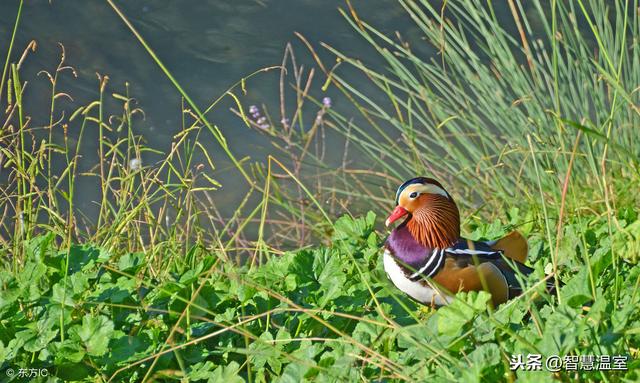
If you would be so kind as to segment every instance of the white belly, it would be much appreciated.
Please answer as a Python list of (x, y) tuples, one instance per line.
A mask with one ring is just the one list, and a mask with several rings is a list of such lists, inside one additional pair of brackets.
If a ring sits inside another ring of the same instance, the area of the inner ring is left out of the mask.
[(414, 299), (422, 303), (429, 305), (433, 303), (440, 306), (445, 305), (451, 302), (453, 297), (435, 290), (429, 286), (425, 286), (419, 281), (412, 281), (406, 277), (404, 272), (387, 249), (384, 250), (383, 260), (384, 268), (388, 276), (396, 287)]

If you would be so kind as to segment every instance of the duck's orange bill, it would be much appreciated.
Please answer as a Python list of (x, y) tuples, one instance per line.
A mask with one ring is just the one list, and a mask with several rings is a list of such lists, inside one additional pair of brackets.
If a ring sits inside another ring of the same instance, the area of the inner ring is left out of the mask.
[(387, 227), (397, 220), (404, 216), (408, 214), (408, 211), (399, 205), (395, 207), (395, 208), (385, 222), (385, 224)]

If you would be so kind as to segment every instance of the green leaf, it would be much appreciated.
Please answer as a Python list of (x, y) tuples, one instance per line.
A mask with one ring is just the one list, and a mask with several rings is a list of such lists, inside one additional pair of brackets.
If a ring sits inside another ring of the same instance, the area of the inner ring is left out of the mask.
[[(100, 258), (100, 249), (91, 245), (81, 245), (73, 244), (68, 251), (68, 261), (69, 259), (68, 269), (68, 274), (70, 275), (94, 264)], [(59, 256), (66, 257), (67, 251), (59, 252)]]
[(8, 348), (4, 346), (4, 344), (0, 339), (0, 365), (2, 364), (6, 361), (9, 354), (9, 352)]
[(56, 377), (65, 381), (82, 381), (90, 375), (95, 370), (83, 363), (76, 362), (74, 363), (67, 363), (60, 365), (56, 367)]
[(188, 270), (180, 277), (179, 282), (185, 285), (188, 285), (196, 281), (198, 277), (202, 272), (204, 267), (204, 263), (200, 262), (196, 265), (196, 267)]
[(59, 330), (50, 328), (53, 324), (51, 320), (42, 320), (37, 323), (36, 330), (26, 330), (29, 331), (33, 331), (35, 335), (33, 338), (25, 342), (24, 346), (24, 350), (30, 352), (35, 352), (39, 351), (47, 346), (58, 334)]
[(441, 334), (450, 335), (456, 335), (460, 333), (465, 325), (473, 320), (476, 314), (482, 312), (486, 311), (488, 303), (491, 297), (489, 293), (482, 291), (477, 292), (473, 291), (468, 293), (458, 293), (456, 297), (451, 304), (442, 308), (438, 312), (438, 330)]
[(213, 377), (214, 371), (216, 367), (214, 363), (210, 361), (200, 362), (190, 366), (189, 367), (187, 375), (191, 381), (196, 381), (208, 379)]
[(53, 232), (49, 232), (49, 233), (35, 237), (30, 240), (26, 243), (25, 248), (27, 258), (37, 264), (43, 263), (45, 258), (48, 256), (54, 256), (54, 243), (55, 235)]
[(274, 364), (279, 367), (280, 363), (277, 360), (280, 354), (279, 349), (282, 347), (277, 343), (275, 343), (272, 334), (267, 331), (260, 335), (258, 339), (249, 345), (249, 354), (253, 363), (257, 368), (261, 368), (265, 366), (268, 361), (270, 365)]
[(373, 230), (375, 222), (375, 215), (373, 212), (369, 212), (366, 217), (353, 218), (349, 216), (345, 215), (337, 219), (334, 225), (334, 232), (332, 238), (335, 241), (339, 241), (343, 240), (351, 242), (355, 240), (366, 239)]
[(240, 367), (238, 363), (233, 361), (226, 366), (220, 366), (216, 368), (213, 372), (211, 376), (208, 380), (208, 383), (218, 383), (222, 382), (227, 383), (243, 383), (245, 382), (243, 378), (239, 376)]
[(70, 338), (80, 342), (83, 344), (87, 354), (94, 356), (100, 356), (106, 354), (111, 337), (114, 331), (114, 323), (105, 316), (94, 317), (90, 315), (85, 315), (82, 321), (82, 325), (76, 325), (69, 329)]
[(563, 300), (571, 307), (580, 307), (585, 303), (592, 299), (588, 271), (586, 268), (582, 268), (567, 284), (561, 288), (560, 293)]
[(57, 350), (54, 354), (57, 360), (66, 360), (74, 363), (78, 363), (83, 359), (86, 354), (86, 350), (82, 346), (82, 345), (75, 340), (68, 339), (58, 344)]
[(492, 366), (497, 365), (500, 361), (500, 350), (498, 346), (494, 343), (488, 343), (480, 345), (473, 350), (469, 355), (469, 359), (472, 363), (481, 367), (481, 370), (484, 370)]
[(466, 382), (472, 382), (493, 381), (498, 380), (499, 375), (494, 374), (493, 379), (489, 379), (486, 373), (495, 372), (496, 368), (492, 368), (500, 362), (500, 351), (497, 345), (493, 343), (487, 343), (475, 348), (468, 356), (468, 358), (471, 362), (469, 368), (463, 369), (462, 374), (463, 380)]
[(347, 278), (343, 271), (343, 266), (339, 257), (337, 256), (332, 256), (324, 266), (317, 278), (320, 285), (322, 294), (321, 299), (318, 303), (319, 307), (324, 307), (329, 302), (346, 293), (344, 289), (347, 281)]
[(16, 275), (16, 279), (22, 291), (22, 296), (29, 301), (37, 300), (42, 294), (48, 290), (48, 288), (41, 285), (46, 274), (47, 268), (44, 264), (40, 263), (28, 262), (20, 272)]
[(566, 355), (574, 349), (578, 342), (581, 336), (588, 334), (587, 327), (584, 317), (578, 316), (578, 310), (572, 308), (567, 305), (558, 306), (552, 313), (548, 305), (540, 313), (541, 317), (545, 318), (545, 326), (542, 332), (542, 338), (537, 344), (542, 355)]
[(22, 291), (18, 288), (11, 288), (13, 289), (0, 290), (0, 314), (4, 309), (8, 309), (11, 305), (15, 303), (21, 295)]
[(504, 324), (510, 323), (515, 324), (521, 323), (525, 315), (525, 312), (521, 306), (513, 304), (507, 305), (500, 306), (494, 314), (494, 318), (498, 321)]
[(292, 362), (287, 365), (284, 369), (282, 373), (275, 381), (277, 383), (296, 383), (305, 381), (305, 375), (309, 368), (309, 367), (300, 362)]
[(66, 289), (65, 289), (63, 285), (64, 281), (55, 284), (52, 289), (52, 295), (50, 299), (51, 302), (58, 304), (62, 306), (67, 306), (72, 307), (75, 305), (75, 301), (73, 299), (74, 294), (70, 283), (68, 283)]
[(146, 334), (139, 334), (135, 336), (131, 336), (123, 333), (121, 336), (113, 339), (109, 356), (109, 360), (112, 364), (114, 362), (119, 365), (123, 365), (134, 358), (143, 356), (142, 353), (150, 348), (152, 344)]
[(89, 291), (89, 278), (87, 274), (83, 273), (75, 273), (69, 277), (69, 283), (74, 296), (80, 296)]
[(134, 274), (143, 266), (145, 257), (143, 253), (130, 253), (126, 254), (119, 259), (118, 264), (118, 268), (119, 270), (130, 274)]

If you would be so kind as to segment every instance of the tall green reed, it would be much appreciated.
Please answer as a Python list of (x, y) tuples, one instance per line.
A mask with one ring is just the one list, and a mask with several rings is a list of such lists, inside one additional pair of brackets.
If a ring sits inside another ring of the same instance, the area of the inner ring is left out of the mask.
[[(367, 123), (386, 128), (380, 135), (371, 134), (365, 122), (356, 127), (341, 116), (336, 116), (335, 130), (349, 135), (365, 155), (393, 174), (406, 176), (426, 172), (448, 179), (466, 205), (478, 201), (478, 196), (495, 209), (521, 195), (538, 206), (541, 201), (530, 193), (538, 178), (531, 165), (531, 154), (525, 136), (531, 134), (535, 151), (544, 169), (542, 181), (546, 193), (559, 205), (560, 183), (567, 170), (573, 144), (580, 130), (586, 134), (578, 147), (572, 180), (578, 191), (597, 187), (603, 199), (612, 181), (604, 182), (601, 160), (615, 171), (637, 178), (638, 148), (633, 127), (638, 118), (636, 86), (639, 74), (632, 69), (638, 58), (637, 44), (632, 42), (637, 35), (638, 22), (635, 5), (621, 0), (609, 5), (600, 2), (553, 2), (551, 9), (542, 1), (523, 3), (511, 0), (513, 16), (520, 28), (521, 41), (509, 34), (503, 19), (497, 18), (493, 5), (470, 1), (446, 2), (442, 9), (435, 9), (430, 2), (400, 1), (428, 44), (438, 50), (439, 60), (421, 56), (411, 47), (425, 42), (387, 37), (358, 17), (344, 14), (355, 30), (374, 47), (386, 64), (386, 71), (371, 67), (365, 62), (325, 45), (343, 63), (338, 69), (325, 71), (329, 80), (353, 101)], [(340, 70), (346, 66), (356, 68), (369, 83), (378, 89), (378, 94), (363, 94), (353, 80), (342, 76)], [(591, 29), (585, 30), (583, 19), (590, 23)]]

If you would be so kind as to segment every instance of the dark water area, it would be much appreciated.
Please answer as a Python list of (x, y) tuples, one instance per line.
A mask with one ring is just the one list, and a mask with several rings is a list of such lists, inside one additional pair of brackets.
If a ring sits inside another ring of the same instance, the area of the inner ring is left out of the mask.
[[(338, 7), (347, 8), (342, 0), (318, 1), (305, 0), (287, 1), (263, 1), (251, 0), (229, 1), (164, 1), (115, 2), (199, 107), (203, 110), (237, 81), (262, 68), (280, 65), (288, 42), (292, 42), (298, 64), (313, 65), (313, 58), (293, 32), (300, 32), (330, 64), (333, 57), (318, 45), (321, 41), (350, 54), (363, 54), (377, 60), (376, 54), (339, 13)], [(43, 70), (53, 72), (60, 59), (60, 44), (64, 45), (67, 65), (74, 67), (78, 76), (74, 78), (68, 73), (61, 78), (58, 89), (72, 96), (74, 101), (60, 99), (58, 105), (68, 114), (99, 96), (97, 73), (110, 77), (105, 94), (125, 94), (125, 83), (129, 83), (129, 90), (145, 113), (145, 118), (135, 120), (134, 132), (143, 136), (148, 146), (165, 152), (169, 150), (173, 136), (181, 130), (181, 95), (109, 5), (102, 1), (58, 1), (36, 0), (25, 2), (12, 56), (18, 59), (31, 39), (37, 41), (37, 51), (28, 56), (21, 72), (23, 80), (29, 81), (25, 96), (25, 102), (34, 126), (45, 126), (49, 123), (50, 85), (46, 77), (37, 73)], [(228, 96), (206, 116), (221, 129), (233, 153), (239, 158), (250, 156), (253, 161), (262, 161), (272, 150), (267, 137), (247, 128), (241, 120), (228, 110), (236, 105)], [(404, 34), (420, 34), (401, 7), (393, 0), (380, 0), (373, 3), (354, 4), (362, 16), (388, 34), (401, 29)], [(247, 94), (243, 96), (239, 90), (235, 91), (244, 106), (263, 103), (276, 110), (279, 103), (279, 70), (258, 74), (246, 83)], [(0, 6), (0, 53), (7, 50), (19, 1), (1, 1)], [(88, 163), (94, 164), (89, 155), (97, 153), (97, 130), (87, 131), (83, 150)], [(94, 209), (92, 201), (96, 199), (95, 185), (79, 185), (85, 192), (79, 206), (85, 209)], [(211, 141), (211, 154), (221, 169), (230, 167), (227, 158), (209, 135), (206, 140)], [(237, 175), (216, 174), (231, 194), (230, 199), (235, 200), (239, 193), (228, 185), (238, 183)], [(319, 97), (336, 95), (319, 91), (322, 79), (318, 76), (312, 93)], [(107, 105), (113, 106), (113, 113), (118, 112), (117, 101), (107, 96)], [(349, 114), (349, 106), (334, 101), (335, 107)]]
[[(311, 54), (293, 33), (298, 32), (308, 40), (326, 63), (333, 64), (336, 58), (319, 45), (322, 41), (351, 56), (360, 58), (377, 69), (384, 70), (384, 63), (378, 55), (337, 10), (348, 8), (344, 0), (241, 0), (235, 1), (203, 0), (163, 1), (116, 1), (116, 3), (199, 107), (204, 109), (240, 79), (260, 69), (281, 64), (287, 43), (292, 42), (298, 63), (308, 67), (315, 66)], [(65, 48), (67, 65), (75, 67), (78, 77), (63, 76), (58, 89), (73, 96), (73, 101), (60, 99), (59, 106), (67, 115), (98, 96), (98, 74), (110, 76), (106, 94), (125, 93), (125, 83), (129, 83), (129, 90), (145, 113), (145, 118), (135, 120), (134, 132), (143, 136), (147, 146), (167, 152), (175, 134), (181, 131), (181, 95), (106, 1), (60, 1), (34, 0), (25, 2), (12, 57), (17, 59), (31, 40), (37, 41), (37, 51), (29, 55), (22, 70), (22, 78), (29, 81), (25, 97), (33, 126), (45, 126), (49, 123), (50, 85), (46, 77), (37, 73), (42, 70), (54, 71), (60, 57), (60, 42)], [(399, 32), (417, 54), (426, 60), (437, 59), (437, 49), (425, 42), (421, 32), (396, 0), (351, 1), (361, 18), (389, 37)], [(209, 121), (219, 127), (237, 158), (250, 157), (252, 161), (263, 161), (274, 150), (268, 137), (249, 128), (228, 109), (237, 105), (227, 96), (208, 116)], [(209, 133), (203, 142), (219, 169), (213, 176), (225, 186), (215, 195), (232, 209), (244, 195), (238, 189), (243, 182), (236, 171), (231, 173), (228, 159)], [(279, 104), (279, 70), (258, 74), (246, 82), (246, 96), (235, 90), (244, 106), (265, 104), (275, 111)], [(6, 53), (19, 1), (3, 0), (0, 4), (0, 52)], [(356, 110), (331, 87), (325, 94), (320, 88), (325, 78), (318, 72), (311, 94), (318, 98), (331, 96), (336, 110), (348, 117), (357, 116)], [(94, 180), (83, 180), (79, 186), (80, 196), (79, 207), (91, 215), (99, 192)], [(89, 156), (97, 154), (97, 129), (88, 131), (83, 150), (88, 164), (96, 164)], [(516, 39), (517, 31), (507, 5), (495, 7), (497, 17), (505, 20), (505, 27)], [(384, 96), (364, 79), (353, 77), (358, 90), (375, 99)], [(339, 152), (341, 145), (338, 137), (328, 136), (329, 145)], [(118, 112), (116, 99), (106, 97), (114, 112)], [(156, 160), (142, 157), (144, 165)]]
[[(196, 103), (203, 109), (234, 83), (256, 70), (281, 64), (287, 42), (295, 42), (298, 61), (311, 64), (311, 57), (293, 33), (300, 32), (321, 52), (318, 43), (323, 41), (345, 52), (370, 52), (367, 45), (352, 29), (339, 13), (337, 8), (346, 6), (343, 1), (258, 1), (252, 0), (230, 1), (185, 1), (121, 2), (117, 4)], [(124, 93), (124, 83), (129, 82), (131, 92), (146, 113), (146, 120), (139, 125), (139, 133), (146, 134), (152, 147), (167, 148), (172, 136), (180, 130), (180, 95), (170, 82), (108, 4), (101, 1), (57, 1), (38, 0), (25, 2), (13, 55), (17, 58), (30, 40), (37, 40), (38, 51), (28, 57), (23, 72), (23, 78), (30, 81), (29, 102), (36, 104), (30, 110), (43, 112), (48, 117), (47, 80), (36, 74), (41, 70), (53, 70), (59, 61), (60, 51), (59, 42), (65, 46), (67, 64), (73, 66), (79, 75), (77, 79), (66, 79), (60, 87), (74, 97), (75, 105), (81, 105), (83, 100), (95, 98), (98, 88), (96, 73), (110, 76), (108, 92)], [(240, 120), (228, 114), (229, 102), (211, 115), (211, 120), (221, 128), (238, 154), (243, 152), (241, 146), (260, 146), (260, 137), (248, 129), (241, 130)], [(377, 1), (375, 7), (362, 7), (362, 15), (386, 32), (392, 32), (407, 24), (408, 18), (394, 0)], [(273, 71), (253, 78), (247, 85), (248, 95), (242, 99), (243, 103), (277, 103), (279, 72)], [(6, 52), (19, 1), (2, 1), (0, 5), (0, 52)]]

